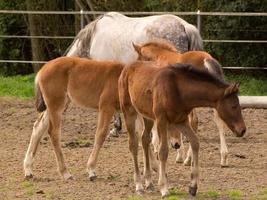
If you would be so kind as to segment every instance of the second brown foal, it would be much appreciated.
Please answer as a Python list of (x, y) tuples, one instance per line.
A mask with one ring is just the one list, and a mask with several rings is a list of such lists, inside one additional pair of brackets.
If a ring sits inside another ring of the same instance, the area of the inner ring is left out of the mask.
[(195, 133), (192, 129), (188, 121), (188, 116), (192, 109), (198, 107), (212, 107), (216, 109), (219, 115), (235, 134), (240, 137), (244, 135), (246, 129), (241, 112), (237, 93), (239, 88), (238, 84), (229, 84), (216, 78), (207, 72), (194, 69), (192, 66), (179, 64), (172, 66), (160, 68), (153, 62), (144, 62), (138, 61), (124, 68), (119, 79), (119, 95), (121, 107), (129, 136), (129, 148), (132, 154), (134, 163), (135, 170), (134, 174), (136, 185), (136, 191), (143, 191), (141, 180), (140, 170), (138, 166), (137, 153), (138, 142), (135, 132), (135, 121), (138, 115), (142, 115), (145, 128), (142, 134), (142, 144), (145, 157), (144, 170), (145, 182), (146, 186), (152, 186), (149, 155), (149, 145), (151, 141), (150, 134), (154, 121), (157, 127), (159, 138), (159, 149), (158, 156), (160, 161), (159, 168), (159, 178), (158, 182), (162, 197), (168, 196), (168, 188), (166, 170), (166, 163), (168, 155), (168, 138), (167, 130), (169, 126), (176, 126), (189, 140), (193, 153), (191, 179), (191, 183), (189, 187), (189, 194), (196, 195), (199, 174), (198, 163), (199, 142)]

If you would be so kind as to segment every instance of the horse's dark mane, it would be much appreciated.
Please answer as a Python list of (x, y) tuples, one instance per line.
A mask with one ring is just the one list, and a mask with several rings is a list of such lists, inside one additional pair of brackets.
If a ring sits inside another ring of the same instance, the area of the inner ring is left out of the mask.
[(210, 82), (222, 87), (226, 86), (228, 84), (222, 79), (218, 78), (212, 74), (207, 71), (195, 68), (192, 65), (186, 64), (177, 63), (169, 66), (177, 73), (182, 73), (187, 75), (190, 79), (191, 80), (197, 80), (201, 81)]
[(154, 46), (155, 46), (162, 49), (168, 50), (174, 52), (178, 53), (177, 52), (177, 50), (175, 46), (170, 42), (164, 39), (156, 38), (158, 39), (153, 39), (147, 42), (142, 45), (144, 47), (151, 46), (149, 45)]

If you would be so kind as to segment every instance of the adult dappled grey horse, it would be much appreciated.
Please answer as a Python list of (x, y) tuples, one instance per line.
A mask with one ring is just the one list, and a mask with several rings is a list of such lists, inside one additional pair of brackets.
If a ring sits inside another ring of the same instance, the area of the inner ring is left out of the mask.
[[(117, 12), (108, 12), (90, 23), (79, 32), (65, 54), (68, 56), (73, 56), (86, 57), (98, 60), (116, 60), (126, 64), (136, 60), (139, 57), (133, 48), (132, 43), (141, 43), (146, 42), (152, 39), (159, 38), (165, 39), (174, 44), (180, 54), (181, 53), (191, 50), (202, 50), (203, 43), (199, 32), (196, 27), (190, 24), (181, 18), (171, 14), (143, 17), (130, 18)], [(121, 130), (121, 121), (119, 115), (117, 114), (114, 121), (115, 128), (111, 131), (116, 134)]]

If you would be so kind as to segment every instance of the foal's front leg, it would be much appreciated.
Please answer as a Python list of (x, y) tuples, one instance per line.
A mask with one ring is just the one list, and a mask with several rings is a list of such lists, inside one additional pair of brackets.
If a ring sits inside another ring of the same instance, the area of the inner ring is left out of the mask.
[(190, 125), (186, 124), (179, 124), (178, 127), (181, 131), (188, 139), (190, 143), (192, 150), (193, 155), (193, 159), (191, 169), (191, 183), (189, 187), (189, 193), (194, 196), (196, 195), (197, 190), (198, 186), (199, 172), (198, 158), (199, 146), (199, 140), (198, 138), (192, 129)]
[(96, 171), (95, 173), (96, 164), (99, 152), (104, 142), (106, 137), (107, 137), (109, 125), (113, 115), (115, 111), (115, 109), (111, 107), (107, 106), (101, 106), (99, 111), (97, 128), (95, 136), (95, 140), (93, 149), (89, 157), (87, 165), (87, 169), (89, 174), (89, 180), (92, 181), (96, 179)]
[(158, 184), (160, 187), (160, 189), (162, 197), (163, 198), (169, 195), (167, 178), (166, 171), (166, 163), (168, 156), (168, 145), (167, 126), (167, 122), (162, 120), (157, 119), (156, 121), (159, 138), (160, 143), (159, 150), (159, 154), (158, 152), (160, 162), (159, 169), (159, 177)]

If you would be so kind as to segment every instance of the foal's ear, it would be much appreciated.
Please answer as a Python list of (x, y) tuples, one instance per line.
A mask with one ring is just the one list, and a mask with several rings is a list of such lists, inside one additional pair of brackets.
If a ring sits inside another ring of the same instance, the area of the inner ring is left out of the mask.
[(227, 96), (234, 93), (238, 93), (239, 92), (239, 88), (240, 84), (238, 83), (233, 83), (231, 84), (226, 88), (224, 92), (224, 96)]
[(139, 55), (141, 55), (141, 46), (136, 44), (133, 42), (132, 43), (132, 44), (135, 50), (138, 54)]

